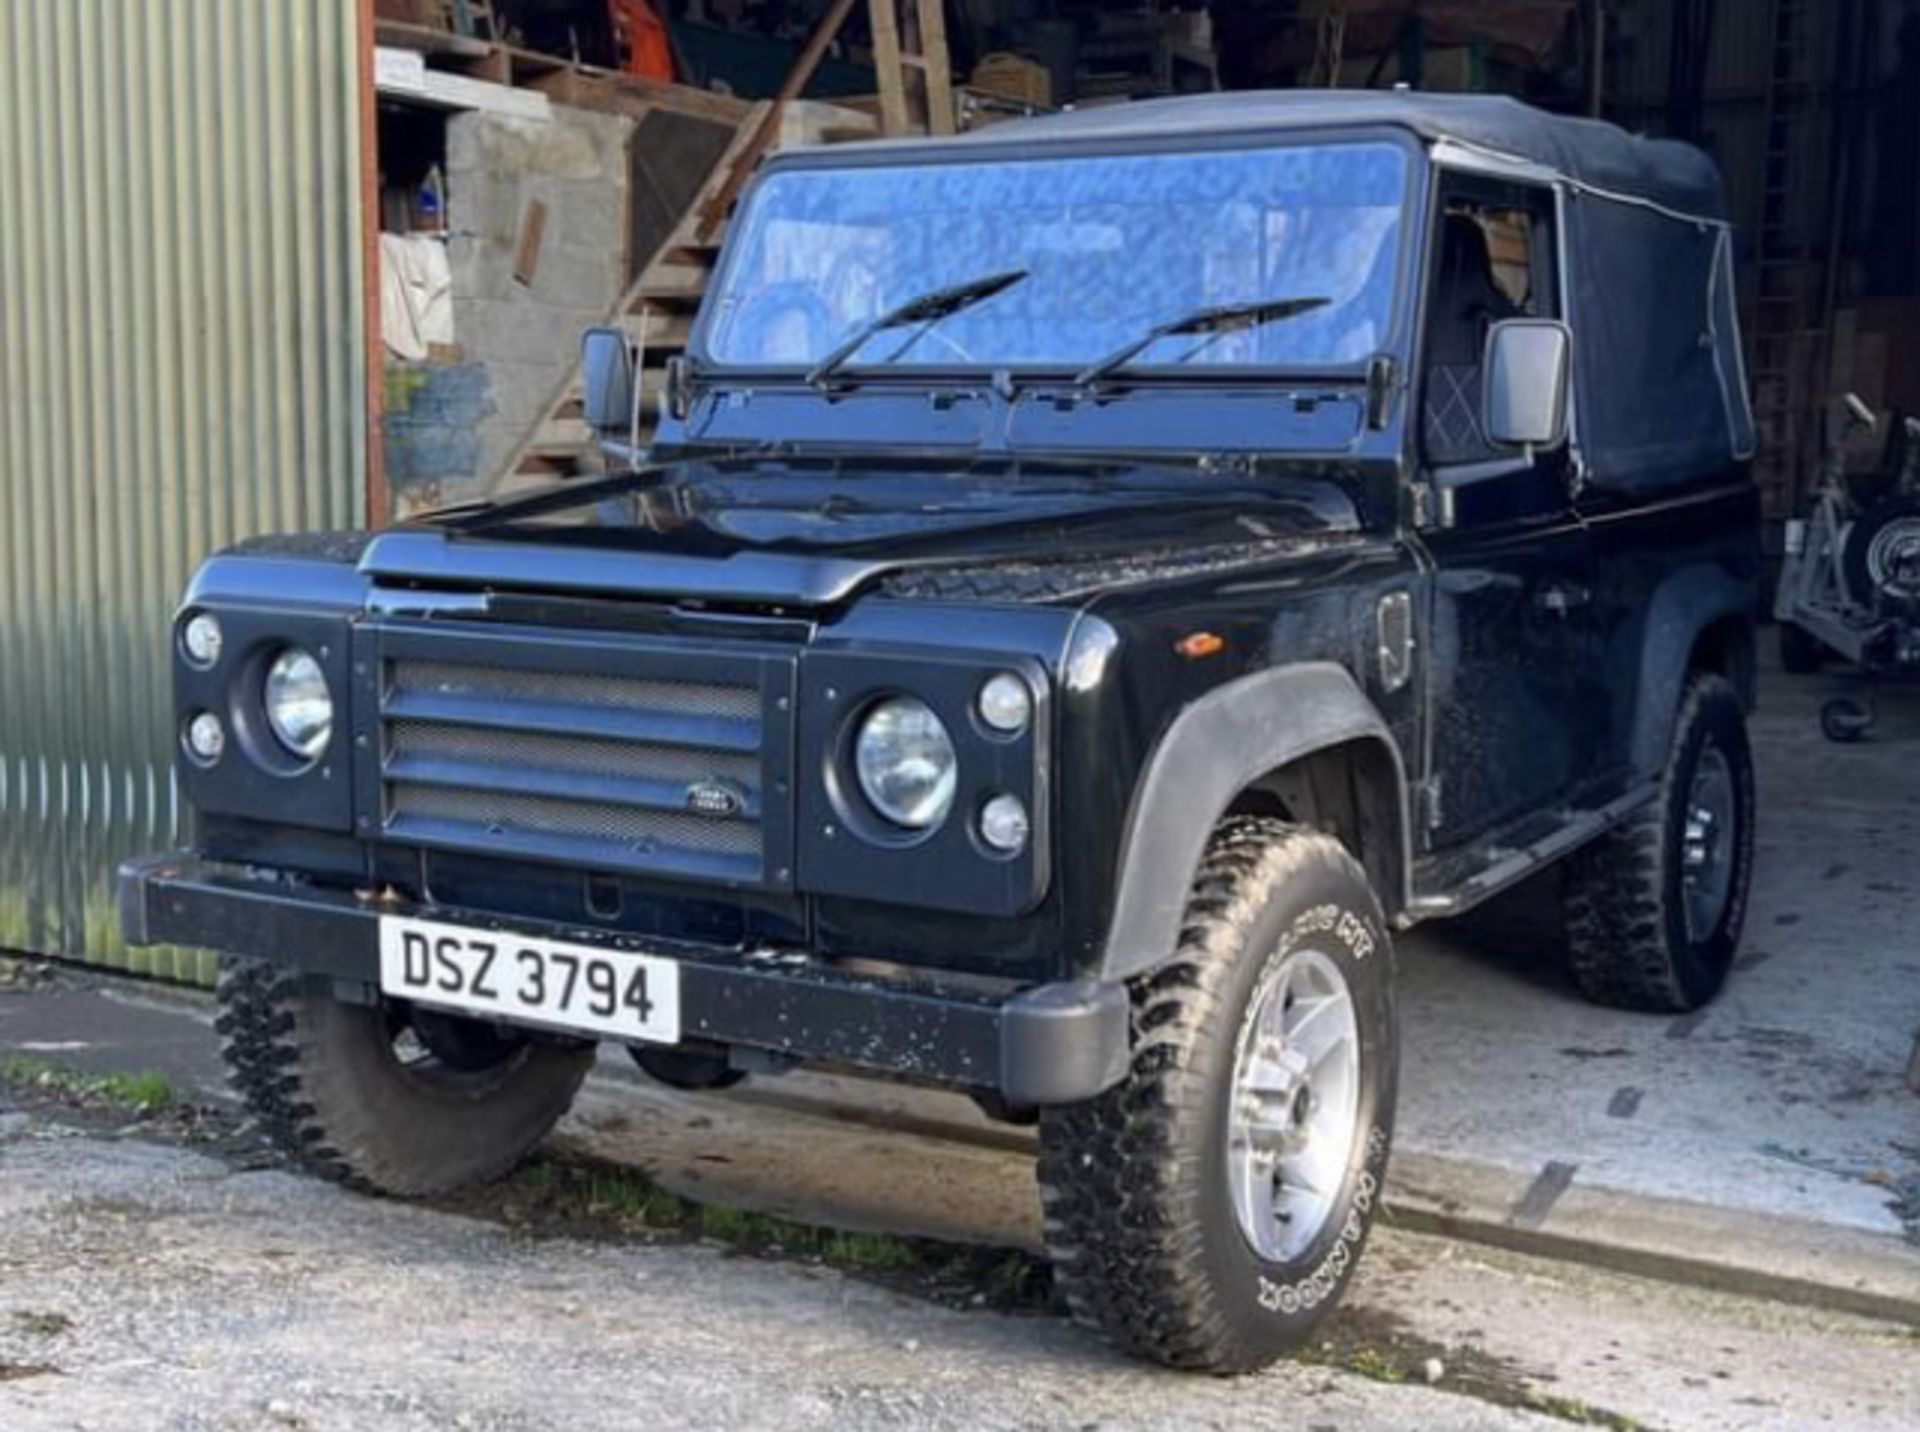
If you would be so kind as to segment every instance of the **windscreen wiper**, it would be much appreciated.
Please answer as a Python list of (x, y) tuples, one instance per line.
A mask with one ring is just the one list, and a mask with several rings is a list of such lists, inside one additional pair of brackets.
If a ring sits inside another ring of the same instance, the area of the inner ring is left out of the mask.
[(1271, 299), (1198, 309), (1161, 324), (1082, 370), (1073, 381), (1078, 388), (1091, 388), (1124, 369), (1135, 357), (1165, 337), (1207, 334), (1206, 340), (1188, 349), (1176, 362), (1186, 362), (1226, 334), (1289, 319), (1328, 305), (1332, 301), (1324, 296)]
[[(920, 295), (878, 315), (820, 360), (806, 375), (807, 384), (826, 390), (845, 363), (879, 332), (921, 323), (921, 334), (937, 322), (1001, 292), (1029, 276), (1026, 268), (998, 272)], [(921, 336), (917, 332), (899, 351), (903, 352)]]

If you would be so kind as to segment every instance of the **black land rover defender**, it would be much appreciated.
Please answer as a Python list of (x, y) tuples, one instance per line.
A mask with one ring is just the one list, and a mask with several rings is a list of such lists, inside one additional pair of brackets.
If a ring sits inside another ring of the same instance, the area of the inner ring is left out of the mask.
[(1753, 699), (1757, 520), (1725, 212), (1714, 168), (1700, 153), (1491, 99), (1296, 92), (1218, 95), (1014, 122), (954, 141), (874, 144), (779, 156), (748, 192), (648, 451), (632, 446), (633, 360), (625, 337), (588, 338), (589, 407), (617, 471), (378, 534), (255, 541), (205, 564), (176, 623), (179, 785), (197, 813), (190, 849), (134, 864), (122, 877), (127, 937), (222, 950), (225, 1056), (255, 1115), (302, 1161), (366, 1187), (413, 1194), (501, 1174), (566, 1110), (600, 1040), (624, 1044), (659, 1078), (695, 1088), (815, 1062), (965, 1089), (1006, 1118), (1037, 1118), (1046, 1237), (1072, 1305), (1135, 1352), (1187, 1367), (1250, 1369), (1301, 1340), (1350, 1278), (1382, 1192), (1397, 1084), (1393, 930), (1460, 911), (1563, 859), (1568, 961), (1590, 996), (1634, 1009), (1684, 1010), (1711, 998), (1728, 973), (1748, 896), (1754, 795), (1744, 719)]

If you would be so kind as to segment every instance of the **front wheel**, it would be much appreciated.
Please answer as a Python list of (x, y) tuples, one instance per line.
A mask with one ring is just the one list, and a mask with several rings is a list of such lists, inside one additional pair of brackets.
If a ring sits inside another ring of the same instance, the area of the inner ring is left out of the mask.
[(1193, 885), (1180, 946), (1171, 960), (1132, 983), (1134, 1054), (1127, 1080), (1094, 1101), (1041, 1112), (1039, 1168), (1047, 1247), (1073, 1310), (1134, 1354), (1179, 1367), (1225, 1372), (1255, 1370), (1303, 1343), (1345, 1290), (1371, 1228), (1391, 1141), (1397, 1065), (1392, 955), (1380, 907), (1358, 863), (1330, 836), (1267, 819), (1234, 819), (1216, 832)]
[(221, 1008), (216, 1024), (231, 1083), (275, 1145), (307, 1170), (366, 1189), (409, 1197), (438, 1194), (499, 1178), (516, 1165), (564, 1115), (593, 1062), (593, 1046), (534, 1042), (487, 1025), (384, 1001), (366, 1005), (342, 1003), (313, 988), (295, 971), (266, 961), (229, 957), (221, 962), (217, 993)]

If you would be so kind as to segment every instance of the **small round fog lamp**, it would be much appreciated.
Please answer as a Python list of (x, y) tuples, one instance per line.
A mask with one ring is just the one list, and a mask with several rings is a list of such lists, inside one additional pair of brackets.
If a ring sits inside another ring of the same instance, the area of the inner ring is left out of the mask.
[(1010, 794), (1000, 794), (987, 801), (980, 811), (979, 833), (982, 840), (989, 848), (1004, 854), (1015, 854), (1024, 848), (1030, 836), (1030, 819), (1026, 808), (1020, 799)]
[(188, 724), (185, 735), (185, 743), (190, 754), (202, 763), (211, 765), (219, 760), (225, 751), (226, 735), (221, 719), (212, 712), (203, 711), (192, 717)]
[(1001, 673), (990, 678), (980, 689), (977, 705), (980, 718), (990, 729), (1005, 734), (1014, 734), (1024, 730), (1032, 718), (1033, 708), (1032, 692), (1025, 680), (1013, 673)]
[(224, 640), (222, 628), (218, 620), (212, 614), (202, 612), (195, 615), (185, 624), (182, 633), (182, 647), (189, 661), (200, 668), (209, 668), (217, 663), (222, 653)]

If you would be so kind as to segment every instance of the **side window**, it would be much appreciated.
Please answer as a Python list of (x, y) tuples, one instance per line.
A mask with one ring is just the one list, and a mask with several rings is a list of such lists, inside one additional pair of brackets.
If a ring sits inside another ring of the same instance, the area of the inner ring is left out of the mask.
[(1426, 461), (1441, 466), (1489, 461), (1504, 455), (1484, 436), (1484, 346), (1491, 325), (1508, 318), (1560, 316), (1551, 191), (1521, 186), (1454, 182), (1444, 192), (1438, 231), (1433, 240), (1424, 359), (1421, 435)]

